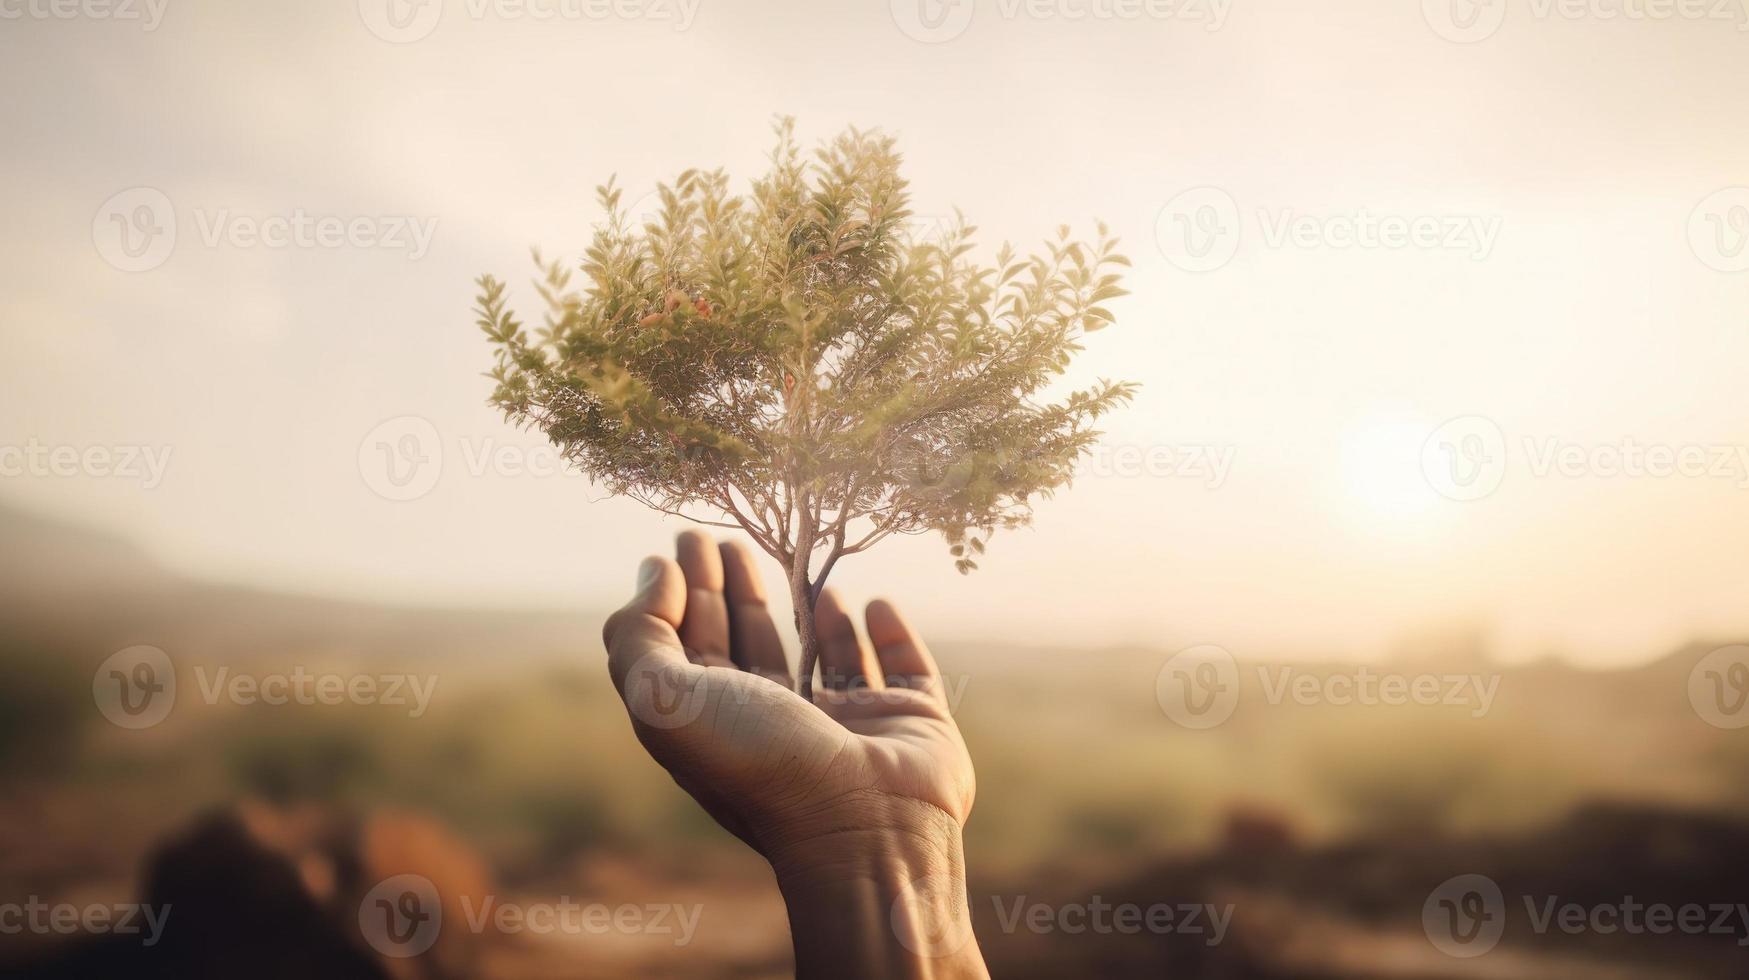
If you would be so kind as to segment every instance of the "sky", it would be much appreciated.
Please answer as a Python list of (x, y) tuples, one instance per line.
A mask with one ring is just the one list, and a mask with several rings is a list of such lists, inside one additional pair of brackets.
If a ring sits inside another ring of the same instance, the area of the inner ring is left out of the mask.
[(1107, 221), (1134, 262), (1114, 327), (1092, 336), (1068, 379), (1125, 378), (1142, 386), (1072, 488), (1038, 507), (1034, 527), (998, 536), (978, 573), (959, 577), (939, 537), (899, 539), (841, 564), (833, 579), (852, 597), (892, 596), (938, 638), (1068, 646), (1219, 644), (1243, 655), (1403, 655), (1444, 632), (1477, 630), (1507, 659), (1555, 654), (1598, 666), (1646, 661), (1689, 639), (1749, 635), (1749, 127), (1749, 8), (1672, 0), (1346, 0), (839, 0), (325, 0), (279, 5), (176, 0), (0, 0), (0, 197), (0, 501), (118, 532), (188, 575), (293, 591), (436, 605), (611, 607), (679, 525), (558, 470), (539, 436), (514, 430), (486, 404), (490, 351), (468, 312), (479, 273), (511, 278), (530, 309), (528, 248), (574, 259), (600, 216), (593, 189), (612, 174), (633, 198), (690, 166), (724, 167), (742, 187), (763, 169), (775, 114), (792, 114), (809, 142), (856, 124), (897, 135), (922, 223), (960, 208), (992, 247)]

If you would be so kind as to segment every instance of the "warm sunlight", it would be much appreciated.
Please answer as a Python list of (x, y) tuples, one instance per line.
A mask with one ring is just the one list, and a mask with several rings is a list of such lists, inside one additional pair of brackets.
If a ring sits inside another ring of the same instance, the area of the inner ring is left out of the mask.
[(0, 0), (0, 716), (0, 978), (248, 977), (252, 980), (806, 980), (1158, 978), (1743, 980), (1749, 914), (1749, 0)]
[(1357, 423), (1344, 434), (1340, 448), (1341, 470), (1347, 495), (1347, 509), (1356, 523), (1393, 536), (1425, 535), (1448, 515), (1448, 501), (1440, 495), (1426, 473), (1424, 448), (1435, 427), (1425, 422), (1401, 417), (1380, 416)]

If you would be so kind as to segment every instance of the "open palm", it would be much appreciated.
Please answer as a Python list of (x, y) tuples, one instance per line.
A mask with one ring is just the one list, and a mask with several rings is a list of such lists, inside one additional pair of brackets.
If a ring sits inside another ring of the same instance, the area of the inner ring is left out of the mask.
[(867, 645), (838, 598), (828, 590), (818, 608), (822, 679), (812, 704), (792, 692), (788, 664), (750, 551), (732, 542), (717, 546), (707, 535), (689, 531), (678, 538), (677, 561), (651, 557), (641, 568), (638, 594), (603, 626), (611, 673), (642, 743), (673, 778), (731, 832), (774, 860), (796, 847), (846, 834), (873, 833), (916, 825), (920, 811), (964, 825), (975, 788), (971, 761), (947, 706), (945, 687), (930, 653), (890, 603), (876, 601), (866, 610)]

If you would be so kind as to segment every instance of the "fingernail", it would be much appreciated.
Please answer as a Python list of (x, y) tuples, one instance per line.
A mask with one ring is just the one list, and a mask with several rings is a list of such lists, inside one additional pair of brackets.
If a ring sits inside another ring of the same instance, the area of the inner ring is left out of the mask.
[(644, 592), (660, 578), (663, 568), (663, 563), (661, 559), (654, 557), (648, 557), (642, 561), (639, 568), (636, 588), (638, 592)]

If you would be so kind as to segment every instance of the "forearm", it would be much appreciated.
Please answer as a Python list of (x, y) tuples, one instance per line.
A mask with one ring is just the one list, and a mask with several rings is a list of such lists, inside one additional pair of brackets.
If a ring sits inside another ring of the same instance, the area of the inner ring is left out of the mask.
[(773, 864), (789, 911), (798, 980), (839, 977), (849, 980), (898, 978), (984, 980), (989, 977), (971, 927), (960, 826), (938, 810), (935, 814), (907, 822), (907, 828), (846, 826), (774, 859)]

